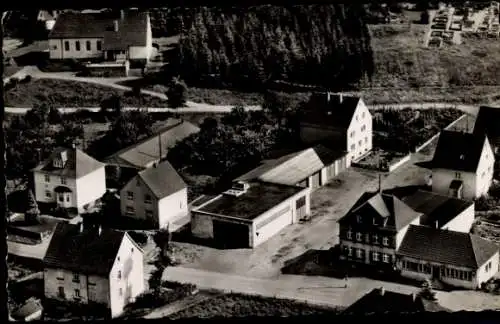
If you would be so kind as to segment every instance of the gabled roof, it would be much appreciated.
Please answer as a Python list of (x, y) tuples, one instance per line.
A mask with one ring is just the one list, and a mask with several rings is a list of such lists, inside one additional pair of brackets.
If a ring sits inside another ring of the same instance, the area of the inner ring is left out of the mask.
[(475, 121), (473, 133), (478, 134), (486, 134), (491, 143), (495, 145), (500, 145), (500, 108), (484, 106), (480, 106), (478, 114)]
[[(345, 224), (357, 224), (364, 226), (373, 226), (373, 219), (376, 218), (379, 220), (385, 220), (386, 226), (395, 228), (397, 232), (409, 224), (416, 218), (420, 217), (422, 214), (415, 211), (394, 195), (376, 192), (372, 192), (363, 194), (345, 216), (340, 219), (339, 222)], [(358, 221), (358, 215), (361, 219), (361, 224)]]
[(236, 179), (236, 181), (245, 181), (258, 180), (266, 182), (287, 185), (294, 185), (306, 179), (323, 168), (330, 165), (340, 158), (347, 154), (344, 152), (331, 150), (322, 145), (317, 145), (313, 147), (286, 155), (276, 159), (263, 161), (261, 165)]
[(361, 98), (353, 96), (348, 96), (343, 94), (323, 93), (314, 93), (311, 96), (304, 110), (301, 120), (302, 122), (307, 123), (347, 129), (352, 121), (354, 114)]
[[(65, 148), (61, 147), (54, 150), (50, 157), (41, 163), (32, 170), (35, 171), (71, 178), (80, 178), (105, 166), (104, 164), (96, 160), (77, 148)], [(67, 160), (63, 168), (57, 168), (53, 166), (54, 159), (60, 158), (61, 154), (66, 154)]]
[[(161, 199), (177, 192), (187, 187), (186, 184), (173, 167), (168, 161), (164, 161), (155, 167), (149, 168), (142, 171), (138, 173), (137, 177), (141, 178), (148, 187), (152, 192), (157, 199)], [(134, 182), (134, 179), (130, 180)]]
[[(146, 46), (147, 38), (147, 25), (148, 17), (147, 13), (141, 12), (128, 12), (123, 19), (116, 17), (114, 20), (107, 15), (100, 13), (66, 12), (58, 16), (54, 26), (49, 35), (49, 39), (80, 38), (104, 38), (103, 47), (105, 51), (107, 46), (111, 49), (120, 49), (126, 46)], [(118, 21), (118, 32), (113, 31), (115, 19)]]
[(435, 226), (435, 222), (438, 222), (439, 227), (443, 226), (453, 219), (458, 215), (475, 203), (472, 201), (460, 199), (423, 190), (419, 190), (412, 195), (402, 198), (403, 202), (416, 211), (423, 214), (420, 220), (420, 225), (431, 226)]
[(190, 135), (198, 132), (199, 128), (191, 123), (181, 120), (173, 119), (169, 119), (165, 127), (161, 128), (154, 136), (144, 139), (138, 143), (125, 148), (106, 158), (104, 162), (109, 165), (116, 165), (141, 169), (149, 167), (153, 163), (160, 161), (159, 138), (161, 136), (161, 152), (162, 158), (166, 157), (169, 149), (173, 147), (177, 143)]
[(80, 225), (75, 225), (63, 222), (57, 224), (45, 256), (43, 260), (45, 267), (57, 269), (65, 269), (88, 274), (94, 274), (108, 276), (113, 264), (123, 239), (126, 233), (110, 229), (103, 228), (100, 236), (96, 228), (85, 228), (80, 233)]
[(408, 230), (397, 252), (398, 255), (421, 259), (427, 261), (447, 264), (455, 266), (477, 269), (498, 252), (498, 246), (492, 242), (478, 236), (468, 233), (437, 229), (432, 227), (418, 226), (411, 225)]
[(361, 314), (403, 313), (428, 312), (445, 311), (451, 311), (441, 306), (436, 302), (427, 301), (420, 297), (412, 294), (406, 294), (390, 291), (384, 288), (381, 289), (374, 289), (363, 296), (342, 312), (345, 314), (350, 314), (354, 315)]
[(432, 168), (438, 168), (469, 172), (476, 172), (483, 149), (484, 143), (486, 139), (485, 135), (450, 131), (442, 131), (439, 137), (438, 143), (433, 158), (431, 162)]

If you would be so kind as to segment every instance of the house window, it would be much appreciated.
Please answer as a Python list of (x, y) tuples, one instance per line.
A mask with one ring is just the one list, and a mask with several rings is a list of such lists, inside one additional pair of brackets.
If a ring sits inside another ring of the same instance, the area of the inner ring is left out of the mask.
[(69, 41), (65, 41), (64, 43), (65, 51), (69, 51), (70, 49)]
[(49, 183), (50, 181), (50, 175), (45, 175), (44, 178), (45, 178), (45, 182)]
[(58, 296), (60, 297), (64, 297), (65, 293), (64, 291), (64, 287), (58, 287)]
[(361, 128), (362, 133), (366, 128), (366, 127), (364, 124)]
[(126, 209), (126, 213), (129, 214), (133, 214), (134, 212), (134, 207), (130, 206), (127, 206)]
[(150, 204), (152, 200), (151, 195), (147, 194), (144, 196), (144, 201), (146, 204)]
[(134, 198), (134, 193), (130, 191), (127, 191), (127, 199), (129, 200), (133, 200)]
[(75, 289), (75, 298), (80, 298), (80, 290), (79, 289)]
[(362, 118), (365, 118), (365, 112), (362, 112)]
[(59, 196), (59, 201), (62, 202), (64, 202), (64, 196), (62, 195)]
[(389, 241), (388, 237), (384, 237), (383, 240), (383, 244), (384, 246), (388, 246), (389, 245)]
[(457, 179), (461, 179), (461, 173), (459, 172), (455, 172), (455, 178)]
[(362, 259), (363, 257), (363, 252), (365, 252), (361, 249), (357, 249), (356, 252), (356, 256), (358, 259)]
[(365, 143), (368, 143), (368, 137), (365, 137)]
[(91, 51), (91, 42), (90, 41), (86, 41), (86, 49), (87, 51)]
[(350, 135), (351, 138), (354, 137), (355, 133), (355, 131), (352, 131)]
[(484, 178), (485, 176), (485, 172), (483, 170), (481, 177)]
[(375, 216), (373, 219), (373, 225), (378, 225), (377, 222), (378, 224), (377, 219)]
[(380, 257), (379, 259), (379, 252), (373, 252), (372, 255), (372, 260), (375, 261), (379, 261)]
[(131, 248), (131, 253), (135, 252), (134, 251), (134, 248)]
[(369, 244), (370, 242), (370, 234), (366, 234), (365, 237), (365, 242)]
[(362, 239), (362, 233), (358, 233), (360, 232), (356, 233), (356, 239), (357, 241), (361, 241)]
[(123, 289), (121, 288), (119, 288), (119, 295), (120, 297), (123, 296)]
[(50, 191), (48, 190), (46, 190), (45, 193), (46, 198), (51, 198), (51, 196), (52, 196)]
[(146, 217), (151, 218), (153, 217), (153, 211), (151, 210), (145, 210), (145, 213)]
[(385, 263), (389, 263), (390, 261), (390, 255), (386, 254), (383, 254), (383, 262)]
[(97, 47), (96, 45), (98, 51), (101, 51), (102, 47), (102, 41), (97, 41), (96, 43)]
[(354, 150), (355, 148), (355, 144), (352, 144), (351, 146), (351, 150)]
[(118, 271), (118, 279), (121, 279), (122, 277), (121, 271)]
[(361, 146), (362, 144), (362, 140), (359, 140), (358, 145)]
[(66, 202), (69, 202), (70, 201), (70, 197), (68, 194), (66, 197)]
[(359, 215), (357, 215), (356, 219), (357, 217), (357, 223), (360, 223), (358, 224), (362, 223), (362, 217)]
[(377, 234), (374, 234), (373, 237), (373, 243), (375, 244), (379, 244), (379, 238)]
[(181, 200), (179, 205), (180, 207), (181, 210), (183, 207), (183, 203)]
[(350, 245), (348, 248), (348, 256), (350, 256), (350, 258), (353, 254), (353, 249)]
[(347, 239), (351, 240), (352, 238), (352, 231), (349, 229), (347, 232)]
[(60, 180), (61, 184), (66, 185), (66, 178), (65, 177), (61, 177)]
[(73, 279), (72, 281), (76, 283), (79, 283), (80, 281), (79, 275), (78, 273), (74, 273), (73, 275)]
[(80, 51), (80, 41), (75, 41), (75, 47), (76, 51)]

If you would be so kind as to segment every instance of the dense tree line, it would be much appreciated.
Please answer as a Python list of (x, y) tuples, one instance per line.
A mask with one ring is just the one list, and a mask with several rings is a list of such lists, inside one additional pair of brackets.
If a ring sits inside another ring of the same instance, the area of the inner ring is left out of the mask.
[[(261, 6), (246, 8), (196, 8), (169, 12), (170, 21), (176, 21), (178, 31), (182, 32), (178, 51), (173, 63), (169, 65), (169, 72), (179, 76), (189, 84), (193, 84), (202, 80), (247, 88), (254, 84), (262, 85), (271, 80), (284, 80), (297, 83), (318, 84), (333, 89), (340, 88), (347, 84), (356, 84), (358, 80), (373, 73), (373, 62), (369, 32), (365, 23), (365, 11), (362, 5), (331, 5), (272, 6)], [(154, 21), (163, 21), (157, 17)]]

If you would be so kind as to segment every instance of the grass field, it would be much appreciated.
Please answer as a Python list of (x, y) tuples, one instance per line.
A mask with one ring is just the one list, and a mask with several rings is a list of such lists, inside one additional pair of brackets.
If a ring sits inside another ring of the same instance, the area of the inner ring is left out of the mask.
[(69, 81), (65, 80), (43, 79), (35, 79), (26, 83), (19, 83), (12, 89), (6, 90), (5, 95), (5, 105), (12, 107), (31, 107), (38, 104), (45, 103), (49, 103), (56, 107), (99, 107), (102, 100), (114, 94), (122, 96), (122, 106), (145, 107), (165, 107), (167, 102), (155, 97), (145, 96), (139, 97), (125, 96), (123, 91), (88, 83)]
[(278, 316), (282, 317), (304, 315), (334, 315), (339, 313), (339, 310), (326, 307), (315, 306), (291, 300), (268, 298), (257, 296), (253, 296), (238, 294), (227, 294), (201, 303), (169, 316), (169, 319), (202, 318), (223, 317), (267, 316)]

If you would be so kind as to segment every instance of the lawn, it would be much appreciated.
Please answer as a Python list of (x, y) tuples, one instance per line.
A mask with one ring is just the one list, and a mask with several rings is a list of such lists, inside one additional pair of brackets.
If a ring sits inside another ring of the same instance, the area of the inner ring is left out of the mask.
[(421, 145), (444, 128), (464, 114), (460, 111), (452, 108), (444, 109), (414, 109), (406, 108), (401, 110), (389, 109), (383, 109), (372, 111), (374, 135), (373, 146), (388, 151), (407, 153), (414, 151), (416, 147)]
[(158, 98), (145, 95), (141, 97), (126, 96), (124, 91), (123, 91), (88, 83), (64, 80), (44, 79), (35, 79), (29, 82), (16, 84), (13, 88), (5, 91), (5, 105), (12, 107), (32, 107), (44, 103), (49, 103), (56, 107), (99, 107), (102, 100), (113, 95), (118, 95), (122, 96), (122, 106), (145, 107), (167, 107), (166, 102)]
[(306, 315), (335, 315), (339, 313), (339, 310), (331, 308), (311, 305), (291, 300), (269, 298), (239, 294), (226, 294), (188, 308), (169, 316), (169, 319), (202, 318), (225, 317), (265, 316), (278, 316), (282, 317)]

